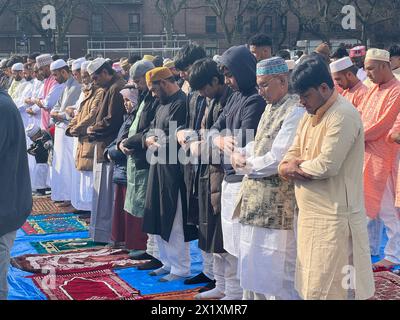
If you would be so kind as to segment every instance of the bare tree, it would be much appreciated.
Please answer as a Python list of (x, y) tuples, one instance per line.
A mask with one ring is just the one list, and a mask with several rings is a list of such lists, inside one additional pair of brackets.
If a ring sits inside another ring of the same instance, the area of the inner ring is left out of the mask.
[(10, 5), (11, 4), (11, 0), (0, 0), (0, 17)]
[(300, 40), (304, 32), (309, 33), (328, 43), (330, 42), (331, 36), (341, 21), (340, 17), (341, 11), (338, 0), (287, 0), (287, 4), (291, 12), (297, 17), (299, 25), (299, 29), (297, 37), (297, 40)]
[[(21, 18), (21, 20), (28, 22), (37, 33), (41, 35), (46, 44), (46, 50), (60, 53), (64, 51), (64, 45), (68, 31), (74, 19), (78, 17), (78, 13), (85, 10), (81, 9), (92, 2), (88, 0), (20, 0), (14, 2), (10, 9)], [(55, 7), (56, 11), (56, 30), (45, 30), (42, 26), (42, 8), (46, 5), (51, 5)]]
[(155, 7), (160, 16), (161, 16), (166, 33), (167, 42), (167, 46), (170, 47), (172, 46), (172, 40), (174, 32), (174, 25), (176, 16), (179, 14), (186, 4), (188, 0), (156, 0)]
[(353, 5), (356, 9), (357, 20), (361, 25), (361, 29), (359, 39), (362, 43), (366, 44), (369, 37), (370, 36), (375, 34), (375, 30), (372, 30), (372, 27), (391, 20), (397, 19), (398, 15), (400, 11), (400, 1), (396, 0), (337, 0), (342, 6), (349, 5)]
[(226, 41), (231, 46), (237, 33), (239, 24), (243, 23), (243, 21), (240, 21), (240, 17), (243, 17), (245, 13), (249, 8), (253, 0), (205, 0), (218, 19), (222, 27)]

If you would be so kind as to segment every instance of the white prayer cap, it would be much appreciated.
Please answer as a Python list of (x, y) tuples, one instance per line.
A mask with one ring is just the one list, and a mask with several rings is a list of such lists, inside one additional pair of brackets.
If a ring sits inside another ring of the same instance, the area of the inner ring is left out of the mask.
[(91, 62), (87, 68), (88, 73), (91, 75), (92, 75), (99, 69), (107, 62), (104, 58), (96, 58), (95, 60), (91, 61)]
[(52, 71), (54, 71), (65, 67), (68, 66), (66, 62), (62, 59), (58, 59), (60, 60), (57, 60), (52, 63), (51, 62), (50, 69)]
[(72, 67), (72, 71), (76, 71), (81, 69), (82, 65), (86, 60), (83, 56), (82, 58), (77, 59), (73, 62)]
[(389, 51), (380, 49), (372, 48), (367, 51), (367, 52), (365, 60), (375, 60), (387, 62), (390, 62), (390, 55)]
[(40, 68), (46, 66), (51, 65), (52, 61), (53, 62), (52, 58), (50, 54), (44, 54), (37, 57), (36, 58), (36, 63), (39, 69)]
[(294, 69), (296, 65), (294, 60), (287, 60), (285, 61), (288, 66), (289, 70), (289, 71), (294, 70)]
[(24, 71), (24, 65), (21, 63), (17, 63), (13, 65), (11, 69), (13, 71)]
[(331, 63), (330, 65), (330, 69), (332, 74), (338, 72), (345, 70), (353, 66), (353, 63), (350, 57), (346, 56)]
[(26, 131), (27, 136), (30, 138), (34, 137), (37, 133), (39, 133), (41, 129), (40, 128), (37, 124), (33, 123), (29, 125), (28, 126), (25, 131)]
[(92, 61), (84, 61), (81, 66), (81, 71), (87, 71), (88, 69), (88, 67), (91, 62)]
[(71, 68), (73, 63), (75, 60), (71, 58), (69, 58), (66, 62), (69, 68), (70, 67)]
[(220, 64), (221, 60), (221, 56), (219, 55), (214, 55), (213, 60), (218, 64)]

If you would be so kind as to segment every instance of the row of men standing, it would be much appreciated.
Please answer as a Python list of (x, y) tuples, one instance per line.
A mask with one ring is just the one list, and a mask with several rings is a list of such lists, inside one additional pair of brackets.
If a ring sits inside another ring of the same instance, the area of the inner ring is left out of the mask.
[[(239, 299), (244, 295), (247, 299), (272, 297), (293, 299), (298, 296), (294, 289), (295, 269), (297, 291), (302, 298), (343, 298), (346, 290), (339, 288), (341, 270), (334, 268), (334, 259), (339, 257), (345, 264), (347, 249), (351, 251), (362, 284), (356, 297), (365, 298), (371, 295), (372, 281), (366, 235), (361, 222), (357, 220), (363, 212), (362, 188), (359, 175), (343, 183), (339, 164), (349, 161), (358, 168), (347, 173), (357, 173), (362, 165), (359, 154), (364, 149), (359, 146), (360, 133), (348, 132), (348, 124), (340, 122), (344, 137), (338, 137), (338, 124), (326, 122), (324, 116), (334, 104), (347, 104), (338, 98), (329, 86), (333, 79), (318, 78), (314, 84), (298, 70), (294, 73), (300, 78), (294, 88), (302, 100), (288, 93), (288, 66), (279, 59), (262, 59), (257, 67), (258, 95), (256, 87), (256, 61), (245, 46), (230, 48), (218, 61), (223, 71), (223, 77), (214, 61), (206, 60), (199, 47), (186, 48), (175, 63), (192, 87), (189, 100), (176, 84), (169, 68), (154, 69), (148, 62), (140, 61), (131, 68), (131, 78), (141, 93), (130, 120), (124, 118), (128, 101), (135, 102), (128, 92), (122, 93), (125, 83), (104, 59), (82, 64), (81, 68), (87, 84), (86, 96), (90, 96), (85, 109), (80, 86), (73, 78), (65, 62), (60, 60), (43, 65), (44, 56), (36, 58), (39, 68), (48, 67), (58, 84), (65, 84), (57, 105), (49, 115), (56, 123), (52, 177), (65, 186), (61, 191), (73, 192), (70, 170), (74, 170), (73, 142), (65, 133), (78, 137), (77, 153), (90, 148), (94, 151), (93, 176), (85, 168), (93, 184), (93, 194), (87, 186), (81, 189), (94, 195), (92, 202), (91, 234), (95, 241), (109, 242), (114, 224), (114, 241), (129, 239), (133, 225), (149, 234), (147, 245), (142, 246), (147, 237), (142, 235), (140, 249), (147, 248), (148, 254), (161, 260), (162, 265), (152, 275), (165, 275), (163, 282), (190, 276), (189, 241), (199, 237), (199, 246), (203, 250), (204, 272), (208, 279), (216, 278), (216, 288), (200, 294), (198, 298), (214, 298)], [(397, 130), (394, 125), (397, 115), (398, 84), (387, 70), (388, 57), (386, 52), (372, 50), (367, 63), (371, 64), (370, 78), (376, 83), (363, 105), (368, 110), (378, 103), (384, 109), (385, 125), (379, 128)], [(171, 140), (176, 145), (196, 158), (201, 153), (222, 154), (222, 164), (204, 164), (181, 166), (172, 162), (148, 164), (146, 157), (147, 150), (153, 150), (152, 158), (164, 153), (170, 154)], [(306, 149), (289, 152), (280, 168), (282, 176), (295, 181), (297, 202), (303, 232), (308, 225), (316, 238), (321, 238), (320, 230), (332, 229), (331, 237), (316, 257), (311, 258), (311, 252), (316, 244), (310, 236), (298, 235), (303, 241), (296, 246), (296, 223), (294, 186), (277, 177), (279, 164), (293, 141)], [(324, 227), (312, 229), (301, 212), (312, 213), (327, 208), (327, 214), (348, 212), (350, 206), (354, 215), (339, 222), (335, 218), (329, 226), (323, 218)], [(114, 200), (113, 179), (114, 170), (120, 167), (113, 154), (117, 150), (128, 156), (128, 180), (126, 189), (117, 187)], [(334, 159), (326, 146), (338, 139), (349, 144), (345, 159)], [(305, 200), (299, 189), (317, 192), (323, 201)], [(391, 80), (394, 86), (379, 103), (373, 90), (384, 90)], [(338, 231), (352, 235), (353, 247), (338, 241)], [(323, 121), (325, 133), (300, 130), (310, 122), (314, 128)], [(355, 129), (360, 129), (356, 115), (344, 107), (344, 116), (349, 116)], [(74, 132), (81, 122), (85, 110), (92, 116), (79, 133)], [(243, 132), (249, 129), (258, 133), (251, 145)], [(299, 255), (311, 259), (307, 268), (300, 269)], [(309, 61), (303, 67), (321, 71), (319, 62)], [(312, 136), (319, 137), (316, 145), (301, 144)], [(220, 134), (225, 129), (242, 131), (236, 136)], [(322, 167), (322, 160), (336, 164), (331, 171)], [(334, 73), (344, 71), (342, 61), (331, 68)], [(315, 101), (304, 96), (310, 90), (316, 90)], [(176, 122), (176, 136), (170, 134), (171, 120)], [(312, 187), (301, 180), (322, 180)], [(67, 109), (78, 101), (77, 115)], [(312, 116), (307, 118), (300, 106), (300, 102)], [(133, 222), (124, 210), (140, 219)], [(45, 110), (43, 102), (34, 100), (41, 110)], [(333, 200), (344, 204), (346, 208), (337, 208)], [(320, 138), (332, 134), (331, 142)], [(71, 195), (58, 199), (62, 201), (73, 199)], [(355, 189), (355, 195), (347, 194), (350, 187)], [(396, 231), (388, 239), (396, 242)], [(393, 143), (387, 142), (391, 150), (397, 150)], [(331, 208), (325, 203), (326, 198), (333, 202)], [(384, 260), (394, 262), (391, 253)], [(201, 129), (212, 129), (206, 136)], [(375, 202), (369, 202), (366, 191), (367, 208)], [(356, 134), (353, 142), (347, 134)], [(321, 276), (321, 268), (330, 271)], [(325, 187), (325, 193), (314, 191)], [(267, 109), (262, 96), (268, 103)]]

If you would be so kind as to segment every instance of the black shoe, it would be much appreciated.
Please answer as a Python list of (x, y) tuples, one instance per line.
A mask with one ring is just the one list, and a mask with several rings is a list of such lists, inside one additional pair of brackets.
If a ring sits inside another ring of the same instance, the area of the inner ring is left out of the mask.
[(196, 276), (191, 278), (184, 281), (184, 284), (188, 285), (204, 283), (208, 283), (212, 281), (211, 279), (206, 276), (202, 271), (200, 274), (196, 275)]
[(37, 192), (39, 194), (42, 196), (45, 196), (46, 194), (46, 190), (44, 189), (38, 189)]
[(162, 267), (164, 265), (157, 259), (153, 258), (152, 260), (142, 265), (137, 267), (138, 270), (149, 270), (158, 269)]
[(206, 292), (211, 290), (215, 288), (216, 286), (216, 281), (214, 280), (210, 282), (205, 286), (203, 287), (199, 290), (199, 293)]
[(135, 260), (151, 260), (155, 259), (154, 257), (145, 252), (146, 253), (144, 253), (137, 255), (130, 255), (130, 259)]

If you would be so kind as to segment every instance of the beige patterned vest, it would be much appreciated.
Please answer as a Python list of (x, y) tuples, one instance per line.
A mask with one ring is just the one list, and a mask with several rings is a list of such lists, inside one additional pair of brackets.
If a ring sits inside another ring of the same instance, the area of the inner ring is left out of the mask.
[[(246, 176), (243, 181), (241, 192), (240, 221), (243, 224), (252, 225), (265, 228), (285, 230), (292, 230), (296, 203), (293, 183), (282, 180), (278, 175), (257, 179), (250, 179)], [(258, 128), (254, 146), (254, 157), (262, 156), (269, 152), (276, 137), (281, 128), (284, 121), (295, 108), (299, 106), (299, 101), (298, 96), (288, 94), (282, 100), (275, 104), (268, 104), (260, 122)]]

